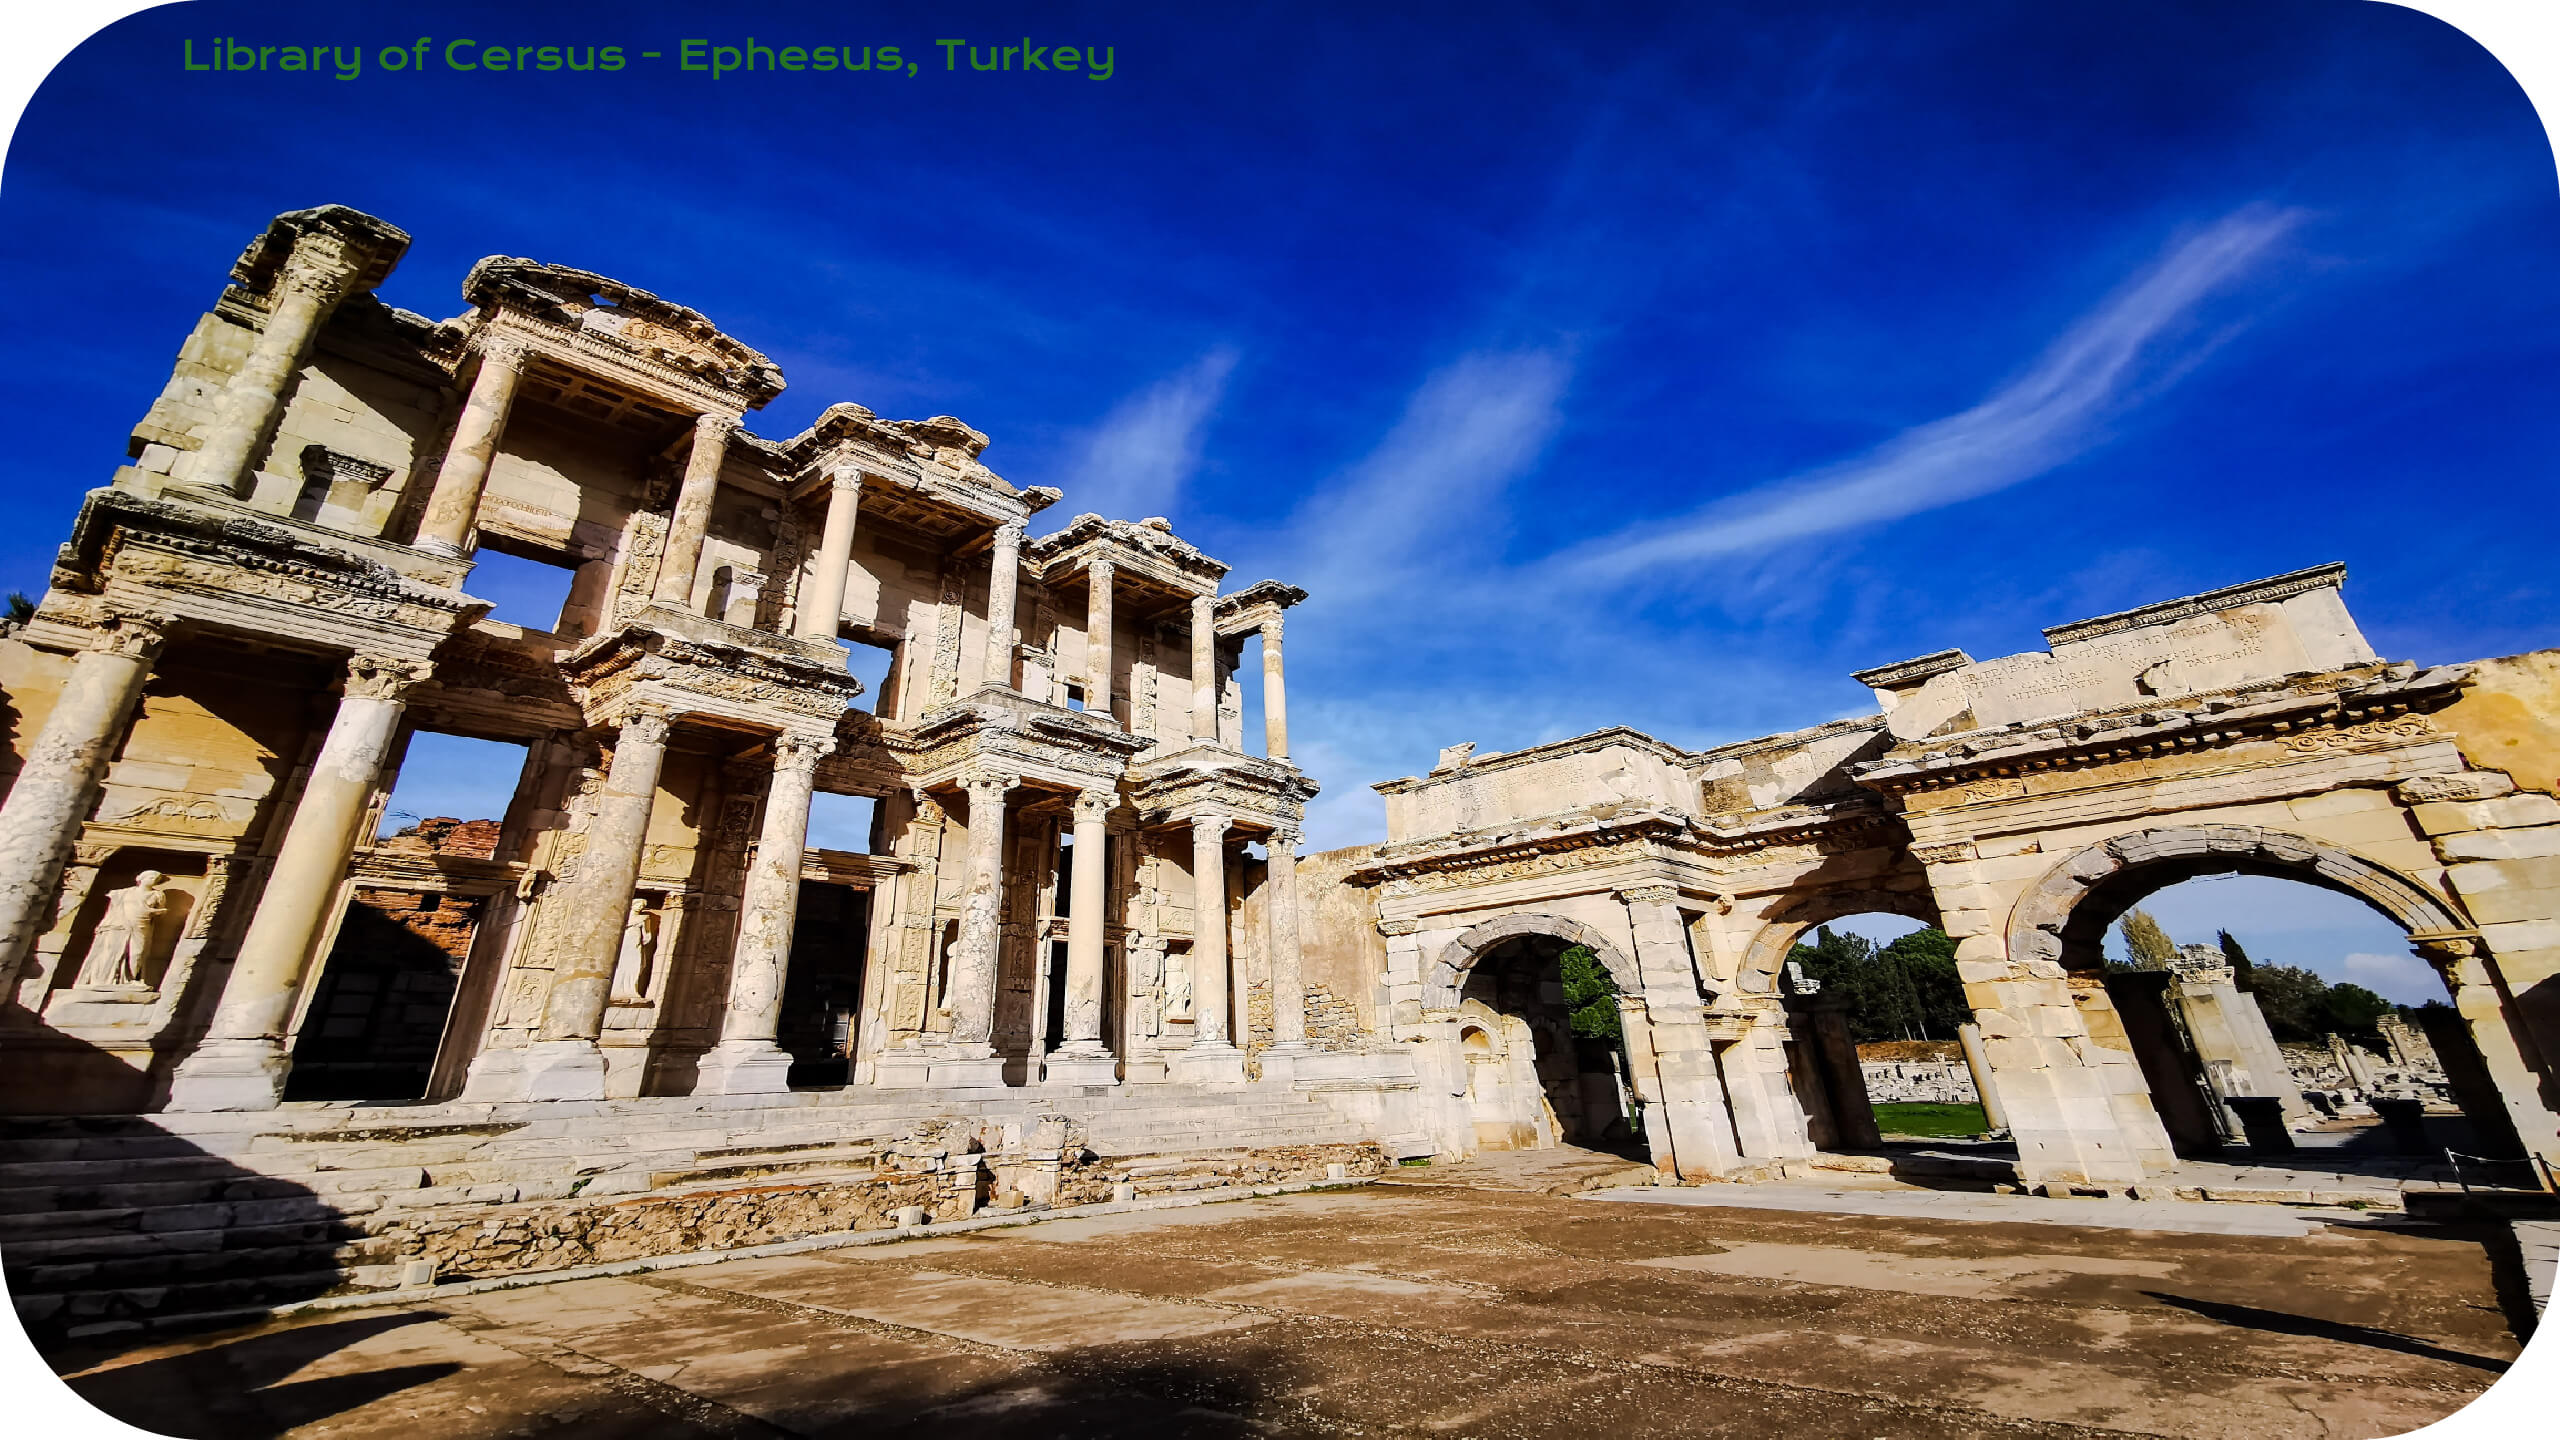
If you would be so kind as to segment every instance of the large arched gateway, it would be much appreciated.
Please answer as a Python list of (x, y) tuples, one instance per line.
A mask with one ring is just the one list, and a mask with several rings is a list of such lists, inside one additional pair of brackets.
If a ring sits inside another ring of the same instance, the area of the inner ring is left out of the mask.
[[(2433, 669), (2382, 661), (2364, 642), (2339, 598), (2344, 568), (2328, 566), (2048, 630), (2049, 650), (1978, 662), (1954, 650), (1864, 672), (1882, 714), (1693, 753), (1623, 728), (1500, 756), (1453, 746), (1429, 775), (1384, 783), (1391, 839), (1347, 877), (1366, 889), (1385, 951), (1382, 1022), (1435, 1066), (1459, 1044), (1451, 963), (1479, 937), (1567, 922), (1625, 947), (1632, 1066), (1660, 1125), (1656, 1162), (1687, 1176), (1736, 1173), (1812, 1155), (1816, 1115), (1786, 1052), (1812, 1039), (1787, 1003), (1784, 959), (1806, 930), (1839, 916), (1876, 911), (1936, 923), (1950, 935), (1988, 1070), (2030, 1183), (2122, 1187), (2176, 1163), (2182, 1098), (2100, 979), (2099, 937), (2129, 906), (2160, 887), (2210, 873), (2279, 875), (2354, 896), (2394, 920), (2444, 979), (2490, 1093), (2465, 1099), (2547, 1165), (2560, 1160), (2560, 800), (2560, 744), (2543, 712), (2560, 684), (2560, 651)], [(1471, 1146), (1456, 1114), (1433, 1127), (1445, 1149)]]

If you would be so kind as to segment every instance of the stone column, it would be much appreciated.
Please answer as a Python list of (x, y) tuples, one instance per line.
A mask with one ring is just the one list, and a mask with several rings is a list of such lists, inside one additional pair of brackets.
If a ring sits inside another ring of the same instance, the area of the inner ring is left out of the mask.
[(838, 639), (863, 479), (859, 471), (843, 468), (832, 475), (822, 537), (813, 573), (798, 610), (798, 632), (801, 638), (834, 641)]
[(733, 949), (728, 998), (719, 1043), (699, 1063), (695, 1095), (784, 1092), (792, 1057), (775, 1043), (800, 887), (815, 771), (821, 759), (835, 747), (832, 737), (784, 735), (779, 740), (758, 843), (741, 900), (741, 928)]
[(359, 656), (349, 661), (345, 692), (290, 818), (204, 1040), (173, 1074), (169, 1111), (263, 1110), (278, 1104), (289, 1064), (287, 1031), (317, 939), (324, 930), (409, 693), (430, 671), (424, 664)]
[(1288, 756), (1288, 739), (1282, 646), (1283, 620), (1275, 614), (1262, 625), (1266, 756), (1273, 760), (1286, 760)]
[(1990, 1069), (1979, 1025), (1969, 1023), (1958, 1026), (1958, 1038), (1989, 1127), (1994, 1130), (2007, 1130), (2008, 1121), (1992, 1087)]
[(102, 774), (121, 745), (131, 713), (166, 634), (165, 620), (120, 616), (93, 634), (91, 646), (73, 659), (67, 679), (43, 725), (28, 746), (20, 773), (0, 810), (0, 996), (8, 993), (34, 941), (50, 922), (64, 863), (72, 850)]
[(976, 773), (965, 781), (970, 800), (963, 913), (950, 968), (949, 988), (944, 1004), (952, 1017), (944, 1054), (933, 1066), (932, 1084), (1001, 1085), (1002, 1067), (991, 1042), (1001, 946), (1001, 925), (1005, 880), (1003, 862), (1006, 796), (1020, 781), (1012, 775)]
[(213, 420), (187, 474), (188, 483), (243, 496), (253, 488), (250, 467), (255, 449), (267, 433), (289, 379), (303, 361), (320, 326), (354, 285), (359, 264), (340, 238), (317, 234), (304, 236), (284, 263), (276, 283), (272, 308), (247, 357), (215, 402)]
[(523, 1074), (521, 1098), (580, 1100), (605, 1098), (606, 1064), (597, 1045), (633, 888), (639, 874), (671, 723), (665, 712), (640, 710), (623, 718), (606, 775), (587, 822), (584, 848), (575, 858), (575, 873), (553, 903), (560, 908), (561, 939), (537, 1040), (518, 1055)]
[(455, 429), (417, 533), (416, 548), (456, 557), (464, 554), (473, 531), (481, 498), (527, 355), (521, 341), (495, 337), (481, 345), (479, 369)]
[(1225, 816), (1207, 815), (1192, 817), (1193, 941), (1191, 952), (1194, 1028), (1193, 1044), (1181, 1054), (1176, 1066), (1177, 1078), (1192, 1083), (1239, 1083), (1244, 1079), (1243, 1054), (1229, 1035), (1232, 995), (1228, 966), (1228, 910), (1225, 883), (1225, 838), (1230, 822)]
[(988, 619), (984, 673), (985, 684), (1008, 689), (1013, 683), (1015, 601), (1020, 567), (1020, 547), (1026, 528), (1020, 521), (1001, 526), (995, 533), (989, 584)]
[(1117, 724), (1112, 701), (1114, 674), (1113, 642), (1115, 566), (1110, 560), (1094, 559), (1088, 562), (1088, 604), (1086, 624), (1087, 672), (1086, 713), (1108, 724)]
[(1661, 1093), (1656, 1115), (1669, 1134), (1680, 1178), (1698, 1180), (1730, 1171), (1740, 1160), (1737, 1133), (1705, 1023), (1703, 1001), (1675, 888), (1665, 885), (1634, 887), (1620, 893), (1629, 914), (1634, 953)]
[(716, 494), (728, 437), (739, 427), (739, 420), (725, 414), (707, 413), (697, 416), (693, 441), (670, 525), (653, 593), (655, 602), (688, 611)]
[(1268, 842), (1266, 918), (1273, 1013), (1272, 1052), (1305, 1051), (1305, 994), (1301, 966), (1297, 873), (1299, 832), (1284, 829), (1274, 831)]
[(1101, 1008), (1104, 984), (1106, 915), (1105, 876), (1106, 818), (1117, 801), (1112, 791), (1097, 789), (1079, 792), (1074, 809), (1074, 838), (1069, 893), (1069, 927), (1063, 1043), (1048, 1057), (1044, 1080), (1051, 1085), (1107, 1085), (1116, 1082), (1116, 1064), (1101, 1035)]
[(1192, 736), (1215, 742), (1218, 732), (1218, 678), (1216, 670), (1215, 596), (1195, 596), (1192, 602), (1191, 634)]

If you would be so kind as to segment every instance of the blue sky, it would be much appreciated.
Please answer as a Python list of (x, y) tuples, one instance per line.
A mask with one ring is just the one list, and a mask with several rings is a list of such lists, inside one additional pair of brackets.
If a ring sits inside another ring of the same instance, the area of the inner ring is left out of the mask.
[[(1553, 6), (1029, 6), (173, 6), (122, 21), (67, 60), (30, 105), (0, 184), (0, 256), (22, 341), (0, 355), (23, 424), (0, 460), (0, 586), (37, 590), (83, 489), (103, 481), (236, 250), (274, 211), (336, 201), (384, 214), (418, 237), (385, 298), (444, 318), (473, 259), (504, 252), (598, 269), (696, 307), (780, 361), (792, 387), (751, 424), (784, 435), (846, 398), (891, 415), (958, 414), (995, 437), (985, 459), (1015, 482), (1068, 488), (1054, 513), (1166, 514), (1246, 582), (1278, 575), (1314, 592), (1289, 626), (1291, 722), (1299, 758), (1324, 784), (1310, 839), (1348, 844), (1380, 829), (1370, 781), (1419, 771), (1452, 740), (1504, 750), (1619, 723), (1699, 746), (1867, 711), (1850, 670), (1954, 645), (1985, 657), (2037, 646), (2037, 627), (2335, 558), (2350, 564), (2349, 603), (2383, 653), (2438, 662), (2559, 641), (2547, 506), (2560, 417), (2549, 399), (2560, 332), (2560, 193), (2538, 121), (2507, 73), (2460, 33), (2393, 5), (2306, 3), (1691, 5), (1638, 16)], [(698, 76), (640, 60), (620, 74), (382, 74), (369, 53), (420, 37), (674, 50), (679, 42), (898, 45), (924, 74)], [(363, 77), (183, 73), (181, 39), (364, 44)], [(941, 73), (935, 38), (1007, 43), (1111, 46), (1113, 76)]]

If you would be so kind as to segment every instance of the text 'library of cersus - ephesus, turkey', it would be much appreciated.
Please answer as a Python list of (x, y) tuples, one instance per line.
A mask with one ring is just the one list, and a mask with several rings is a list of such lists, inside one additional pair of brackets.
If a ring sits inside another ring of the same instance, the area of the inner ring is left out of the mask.
[[(745, 428), (785, 382), (773, 362), (692, 310), (592, 272), (493, 256), (464, 275), (459, 318), (432, 322), (374, 297), (409, 238), (379, 218), (331, 206), (278, 216), (238, 259), (106, 486), (88, 492), (35, 613), (0, 638), (10, 781), (0, 825), (0, 1100), (15, 1114), (134, 1115), (175, 1136), (342, 1133), (395, 1152), (407, 1134), (580, 1122), (630, 1163), (513, 1160), (504, 1200), (581, 1204), (682, 1179), (701, 1155), (789, 1135), (973, 1134), (934, 1161), (1043, 1149), (1052, 1164), (1220, 1143), (1268, 1157), (1269, 1173), (1632, 1137), (1666, 1179), (1750, 1178), (1872, 1134), (1860, 1064), (1836, 1013), (1785, 961), (1811, 926), (1879, 910), (1944, 929), (1973, 1015), (1964, 1061), (2033, 1184), (2125, 1188), (2214, 1140), (2213, 1092), (2291, 1094), (2259, 1026), (2209, 1024), (2229, 974), (2109, 981), (2100, 941), (2131, 904), (2167, 883), (2234, 871), (2302, 880), (2368, 903), (2442, 976), (2452, 1018), (2427, 1033), (2472, 1124), (2520, 1156), (2560, 1162), (2560, 652), (2424, 668), (2370, 650), (2328, 565), (2046, 629), (2048, 649), (1983, 661), (1952, 650), (1863, 671), (1880, 713), (1694, 752), (1621, 728), (1500, 755), (1453, 743), (1428, 774), (1386, 781), (1383, 841), (1301, 856), (1310, 780), (1291, 763), (1281, 637), (1302, 591), (1277, 578), (1244, 585), (1160, 520), (1092, 516), (1025, 538), (1057, 490), (1014, 487), (979, 462), (987, 437), (957, 419), (889, 420), (845, 402), (788, 438)], [(421, 733), (509, 743), (524, 757), (501, 815), (385, 820), (403, 758)], [(496, 622), (471, 577), (492, 552), (557, 569), (567, 598), (547, 628)], [(1577, 945), (1614, 981), (1620, 1037), (1593, 1046), (1566, 1030), (1553, 967)], [(811, 846), (810, 812), (829, 795), (873, 801), (867, 845)], [(399, 1203), (472, 1199), (457, 1181)]]

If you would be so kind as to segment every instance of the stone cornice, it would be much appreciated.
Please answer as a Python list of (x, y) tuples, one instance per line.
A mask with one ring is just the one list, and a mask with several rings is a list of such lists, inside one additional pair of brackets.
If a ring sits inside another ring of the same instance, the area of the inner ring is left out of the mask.
[(698, 312), (593, 272), (512, 257), (490, 256), (476, 263), (463, 280), (463, 296), (489, 315), (507, 314), (580, 358), (610, 361), (656, 379), (728, 397), (738, 409), (757, 409), (784, 389), (783, 375), (768, 357), (728, 335)]
[(1692, 754), (1630, 727), (1612, 727), (1580, 736), (1504, 753), (1470, 757), (1464, 766), (1372, 784), (1371, 788), (1382, 794), (1399, 794), (1460, 776), (1471, 777), (1538, 762), (1622, 745), (1648, 753), (1676, 765), (1687, 766), (1694, 758)]
[(2041, 632), (2050, 646), (2064, 645), (2254, 604), (2275, 603), (2316, 589), (2341, 587), (2346, 577), (2346, 566), (2338, 561), (2280, 575), (2045, 629)]
[(2163, 753), (2208, 750), (2273, 739), (2312, 749), (2354, 743), (2361, 727), (2438, 709), (2455, 699), (2471, 673), (2463, 666), (2425, 669), (2402, 663), (2295, 680), (2284, 685), (2178, 699), (2142, 709), (2086, 716), (2043, 726), (1935, 738), (1856, 767), (1851, 772), (1860, 784), (1888, 794), (1944, 788), (1971, 780), (2037, 771), (2083, 769)]
[(1033, 541), (1025, 553), (1050, 583), (1076, 575), (1093, 558), (1108, 559), (1123, 579), (1144, 575), (1171, 590), (1186, 594), (1213, 594), (1229, 568), (1167, 530), (1145, 523), (1110, 520), (1090, 512), (1078, 515), (1062, 531)]

